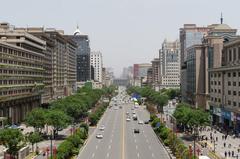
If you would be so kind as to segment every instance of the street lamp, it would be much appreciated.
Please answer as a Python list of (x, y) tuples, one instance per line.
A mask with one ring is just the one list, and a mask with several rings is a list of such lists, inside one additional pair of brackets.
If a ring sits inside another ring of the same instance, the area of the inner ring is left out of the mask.
[(53, 155), (53, 147), (52, 143), (53, 137), (53, 130), (51, 130), (50, 142), (51, 140), (50, 145), (51, 157), (50, 158), (52, 159)]

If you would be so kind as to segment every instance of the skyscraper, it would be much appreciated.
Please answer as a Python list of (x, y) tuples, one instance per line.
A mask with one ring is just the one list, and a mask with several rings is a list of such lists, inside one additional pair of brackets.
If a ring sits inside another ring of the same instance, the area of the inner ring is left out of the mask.
[(160, 73), (159, 71), (160, 79), (159, 77), (160, 85), (160, 89), (165, 88), (179, 88), (180, 86), (180, 44), (178, 40), (172, 42), (165, 40), (164, 41), (162, 44), (162, 48), (159, 50), (160, 64)]
[(77, 65), (77, 83), (80, 82), (85, 82), (89, 80), (91, 80), (91, 73), (90, 56), (90, 48), (89, 39), (88, 35), (81, 33), (78, 26), (77, 27), (77, 28), (73, 35), (68, 35), (67, 37), (72, 39), (77, 45), (76, 55)]
[(103, 65), (102, 54), (99, 50), (98, 52), (91, 52), (90, 57), (90, 62), (92, 67), (93, 65), (94, 71), (94, 80), (100, 82), (102, 82), (102, 71)]
[(180, 86), (182, 98), (183, 102), (187, 100), (187, 92), (186, 94), (187, 88), (187, 82), (186, 84), (187, 78), (187, 63), (186, 65), (187, 57), (187, 53), (186, 49), (191, 46), (197, 44), (201, 44), (202, 42), (202, 38), (206, 35), (210, 28), (206, 27), (197, 27), (196, 24), (184, 24), (184, 28), (180, 28), (180, 39), (181, 57), (180, 63), (181, 68), (180, 75), (181, 73), (180, 80)]

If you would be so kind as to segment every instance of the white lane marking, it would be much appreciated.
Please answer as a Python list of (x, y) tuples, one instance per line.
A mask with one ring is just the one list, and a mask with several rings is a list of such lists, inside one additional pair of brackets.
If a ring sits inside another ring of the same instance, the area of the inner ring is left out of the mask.
[(98, 145), (96, 145), (96, 149), (98, 149)]
[(151, 149), (151, 146), (148, 146), (149, 149)]
[(138, 149), (138, 146), (136, 144), (136, 149)]
[(92, 157), (93, 159), (95, 155), (95, 154), (93, 152)]
[(109, 144), (108, 149), (111, 149), (111, 145), (110, 146)]
[(136, 143), (136, 139), (134, 139), (135, 144)]
[(146, 142), (149, 143), (148, 139), (147, 138)]
[(139, 155), (141, 154), (137, 153), (138, 158), (141, 156)]
[(155, 157), (153, 153), (152, 154), (153, 159)]
[(109, 153), (107, 153), (107, 159), (109, 157)]
[(111, 138), (110, 143), (112, 143), (112, 139)]

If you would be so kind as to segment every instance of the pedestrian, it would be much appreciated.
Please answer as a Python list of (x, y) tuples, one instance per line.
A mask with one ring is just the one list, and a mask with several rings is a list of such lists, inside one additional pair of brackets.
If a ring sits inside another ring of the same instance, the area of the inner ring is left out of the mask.
[(210, 138), (211, 142), (213, 138), (211, 135)]
[(230, 158), (231, 155), (231, 152), (229, 150), (228, 154)]
[(226, 143), (224, 141), (223, 145), (224, 143), (224, 147), (226, 147)]
[(218, 142), (218, 137), (216, 137), (216, 142)]
[(222, 135), (222, 140), (224, 140), (224, 135)]
[(225, 159), (227, 156), (227, 152), (225, 150)]
[(210, 134), (210, 137), (212, 137), (212, 131)]
[(231, 148), (231, 144), (229, 144), (228, 147)]
[(232, 157), (234, 157), (234, 151), (232, 151)]
[(238, 150), (238, 153), (240, 153), (240, 148), (236, 149)]
[(225, 135), (225, 141), (227, 139), (227, 135)]

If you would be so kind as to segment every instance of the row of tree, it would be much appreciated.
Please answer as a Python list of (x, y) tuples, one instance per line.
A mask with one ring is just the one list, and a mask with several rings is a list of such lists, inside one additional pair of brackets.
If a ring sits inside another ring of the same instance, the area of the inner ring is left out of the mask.
[(176, 157), (176, 158), (181, 159), (189, 159), (191, 158), (189, 154), (188, 147), (185, 146), (181, 139), (177, 137), (177, 135), (162, 122), (160, 120), (156, 115), (151, 115), (152, 124), (151, 122), (151, 124), (157, 136), (161, 139), (164, 144), (165, 145), (169, 147)]
[(88, 135), (88, 126), (86, 124), (82, 124), (81, 123), (80, 128), (76, 129), (76, 131), (74, 131), (74, 134), (70, 136), (58, 146), (57, 154), (57, 158), (59, 159), (63, 159), (68, 158), (79, 153), (79, 149), (83, 146), (85, 140), (87, 139)]
[(174, 98), (179, 96), (180, 94), (180, 90), (178, 89), (162, 89), (160, 92), (156, 91), (149, 87), (131, 87), (127, 89), (128, 94), (138, 93), (136, 94), (138, 94), (142, 96), (142, 97), (146, 97), (146, 101), (150, 102), (158, 106), (157, 107), (158, 112), (163, 112), (163, 106), (167, 104), (169, 99), (174, 99)]
[(10, 155), (15, 156), (18, 152), (18, 150), (24, 146), (28, 142), (32, 144), (32, 145), (42, 140), (42, 135), (43, 137), (42, 131), (45, 126), (51, 126), (53, 129), (53, 136), (56, 137), (59, 130), (65, 128), (69, 125), (78, 123), (82, 121), (89, 116), (88, 111), (94, 107), (101, 97), (110, 98), (112, 97), (115, 91), (116, 87), (112, 86), (107, 88), (99, 89), (92, 89), (88, 84), (82, 88), (74, 95), (66, 97), (67, 98), (60, 99), (51, 103), (49, 109), (38, 108), (34, 109), (27, 114), (25, 121), (26, 125), (34, 127), (35, 131), (27, 135), (23, 135), (21, 131), (17, 129), (12, 129), (8, 128), (0, 130), (0, 143), (4, 145), (8, 149), (7, 151)]

